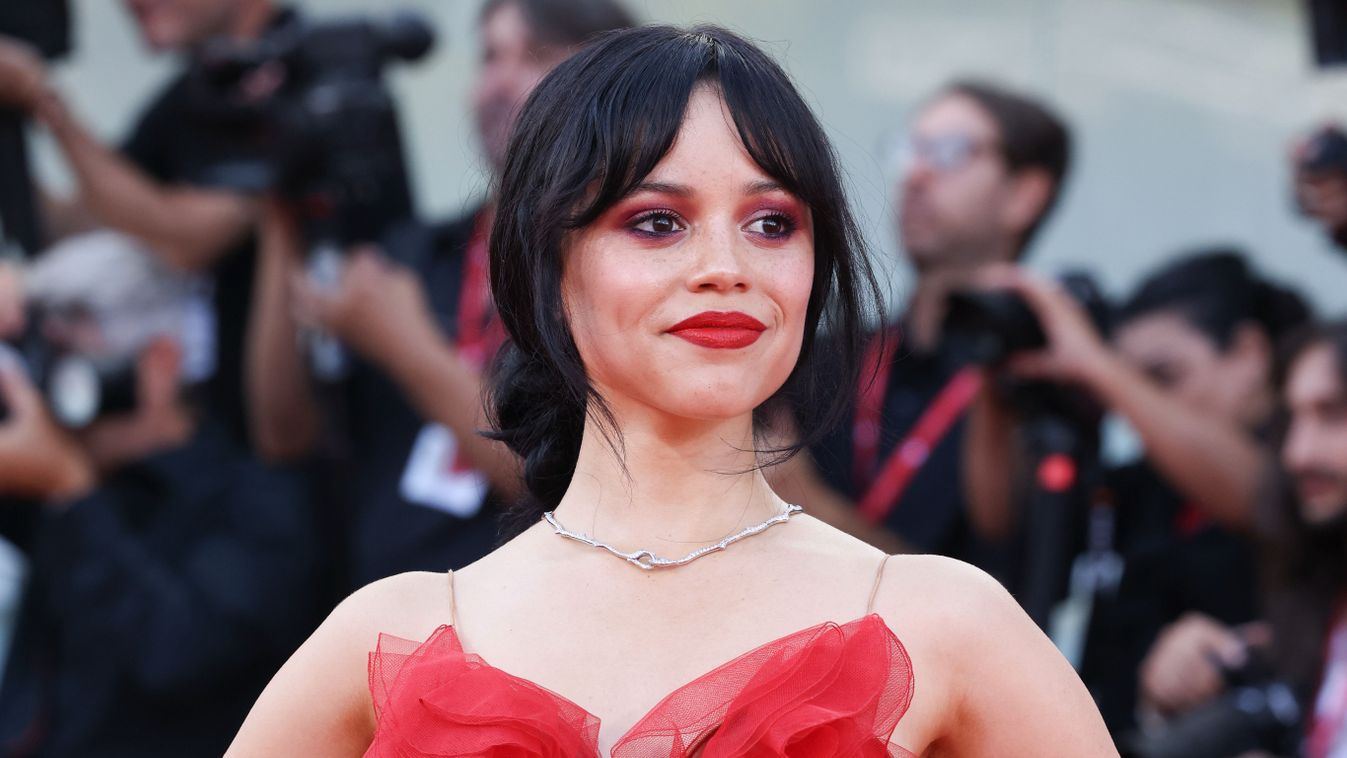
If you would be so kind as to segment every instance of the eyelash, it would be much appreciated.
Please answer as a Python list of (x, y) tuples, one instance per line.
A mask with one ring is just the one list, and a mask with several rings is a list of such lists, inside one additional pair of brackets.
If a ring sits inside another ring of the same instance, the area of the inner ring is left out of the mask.
[[(667, 218), (671, 219), (682, 228), (686, 228), (686, 224), (676, 212), (668, 209), (654, 209), (642, 213), (633, 218), (629, 223), (629, 228), (632, 233), (647, 239), (662, 239), (675, 232), (655, 232), (636, 228), (654, 219)], [(788, 238), (795, 232), (797, 225), (794, 218), (789, 214), (782, 212), (771, 212), (755, 218), (751, 221), (750, 225), (770, 220), (778, 222), (782, 227), (782, 231), (774, 234), (763, 232), (755, 232), (769, 240), (784, 240)]]

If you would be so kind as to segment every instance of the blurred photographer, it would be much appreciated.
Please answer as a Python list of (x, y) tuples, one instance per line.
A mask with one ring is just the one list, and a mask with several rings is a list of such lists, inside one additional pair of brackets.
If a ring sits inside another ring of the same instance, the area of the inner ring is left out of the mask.
[[(384, 576), (415, 569), (438, 571), (471, 563), (495, 545), (498, 510), (490, 504), (520, 492), (517, 462), (503, 445), (483, 438), (482, 373), (504, 337), (487, 288), (487, 239), (492, 210), (490, 199), (462, 218), (429, 226), (397, 227), (378, 245), (349, 250), (336, 284), (325, 287), (304, 274), (304, 238), (292, 207), (277, 201), (265, 207), (255, 306), (250, 335), (247, 379), (250, 421), (257, 449), (272, 460), (292, 460), (311, 455), (340, 436), (348, 449), (339, 451), (349, 483), (351, 585), (357, 587)], [(507, 135), (520, 105), (545, 74), (596, 34), (631, 25), (631, 17), (612, 0), (487, 0), (478, 18), (482, 55), (471, 105), (484, 157), (493, 174), (503, 165)], [(346, 418), (325, 411), (298, 333), (302, 330), (332, 334), (355, 355), (348, 374), (334, 385)]]
[(204, 95), (191, 74), (199, 54), (213, 40), (227, 39), (240, 42), (259, 39), (287, 17), (269, 0), (124, 0), (147, 47), (156, 53), (180, 56), (183, 69), (146, 105), (129, 137), (117, 148), (99, 141), (60, 92), (41, 59), (23, 43), (0, 37), (0, 102), (22, 109), (53, 136), (77, 183), (74, 195), (65, 199), (42, 191), (43, 225), (51, 243), (73, 233), (104, 226), (137, 237), (167, 263), (180, 270), (210, 272), (215, 278), (214, 374), (211, 381), (212, 408), (235, 425), (240, 439), (244, 435), (241, 379), (243, 334), (251, 287), (252, 245), (249, 239), (255, 216), (254, 201), (234, 190), (209, 183), (205, 171), (225, 143), (214, 126), (198, 116)]
[(1084, 484), (1083, 502), (1070, 502), (1060, 574), (1065, 583), (1050, 600), (1057, 605), (1044, 625), (1077, 666), (1115, 734), (1133, 724), (1136, 668), (1161, 627), (1187, 612), (1199, 612), (1231, 624), (1250, 621), (1257, 612), (1250, 548), (1242, 536), (1253, 528), (1254, 501), (1271, 457), (1267, 447), (1274, 406), (1273, 345), (1311, 315), (1300, 297), (1256, 275), (1238, 252), (1216, 249), (1186, 256), (1148, 277), (1114, 316), (1112, 342), (1104, 340), (1083, 307), (1060, 286), (1011, 268), (990, 272), (985, 283), (1006, 287), (1023, 298), (1044, 333), (1046, 348), (1013, 354), (992, 373), (970, 418), (966, 455), (978, 464), (964, 469), (972, 524), (989, 539), (1004, 540), (1033, 527), (1025, 524), (1028, 493), (1050, 487), (1056, 460), (1028, 461), (1022, 429), (1027, 415), (1007, 390), (1026, 379), (1053, 383), (1060, 394), (1072, 386), (1127, 421), (1137, 431), (1146, 453), (1144, 462), (1106, 469)]
[(901, 317), (874, 337), (852, 423), (810, 450), (811, 456), (796, 456), (772, 473), (774, 485), (789, 502), (810, 503), (815, 514), (889, 551), (941, 552), (990, 567), (968, 526), (960, 485), (962, 421), (979, 381), (941, 333), (950, 294), (974, 280), (987, 267), (1021, 260), (1055, 206), (1070, 163), (1070, 135), (1060, 116), (1032, 97), (982, 82), (955, 82), (933, 95), (921, 108), (899, 150), (901, 204), (898, 210), (898, 233), (917, 280)]
[[(258, 466), (217, 423), (206, 420), (193, 389), (202, 363), (183, 333), (192, 301), (192, 281), (150, 256), (137, 242), (109, 231), (72, 239), (50, 251), (24, 274), (29, 311), (47, 349), (88, 368), (87, 372), (37, 386), (12, 349), (0, 366), (0, 520), (5, 538), (27, 554), (29, 578), (0, 692), (0, 743), (6, 756), (203, 755), (221, 753), (270, 675), (307, 634), (329, 605), (321, 590), (317, 535), (300, 479)], [(54, 409), (90, 408), (89, 423), (75, 430), (61, 424)]]
[(1337, 125), (1324, 125), (1293, 145), (1291, 153), (1291, 164), (1295, 205), (1302, 214), (1317, 223), (1328, 237), (1341, 249), (1347, 249), (1347, 132)]
[[(1280, 386), (1286, 424), (1280, 446), (1281, 475), (1260, 509), (1258, 524), (1264, 550), (1262, 561), (1267, 627), (1232, 627), (1201, 615), (1186, 616), (1163, 632), (1141, 670), (1142, 705), (1165, 720), (1152, 726), (1137, 755), (1227, 756), (1249, 748), (1249, 738), (1260, 737), (1265, 754), (1326, 758), (1347, 755), (1347, 585), (1347, 324), (1336, 322), (1315, 327), (1299, 335), (1284, 353)], [(1261, 662), (1265, 670), (1260, 682), (1240, 682), (1241, 672)], [(1240, 746), (1228, 740), (1231, 733), (1246, 737)], [(1230, 745), (1228, 750), (1205, 749), (1203, 744)]]

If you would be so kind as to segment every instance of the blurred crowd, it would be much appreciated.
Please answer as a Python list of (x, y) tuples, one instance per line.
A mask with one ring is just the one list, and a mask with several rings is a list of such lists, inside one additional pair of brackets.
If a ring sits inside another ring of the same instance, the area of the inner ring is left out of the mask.
[[(504, 337), (486, 282), (490, 192), (459, 218), (418, 219), (385, 66), (425, 55), (435, 31), (414, 17), (339, 21), (305, 16), (267, 0), (125, 0), (146, 47), (174, 58), (180, 70), (149, 103), (123, 143), (101, 143), (55, 85), (49, 68), (61, 45), (38, 11), (0, 13), (0, 212), (8, 254), (0, 263), (0, 748), (12, 756), (212, 755), (221, 753), (268, 678), (342, 596), (398, 571), (460, 568), (490, 551), (521, 487), (517, 461), (484, 434), (483, 380)], [(932, 83), (894, 152), (897, 238), (915, 276), (910, 294), (872, 334), (852, 416), (825, 441), (767, 471), (783, 498), (885, 550), (952, 555), (985, 568), (1005, 584), (1081, 673), (1125, 756), (1347, 756), (1347, 323), (1316, 314), (1291, 286), (1265, 277), (1236, 243), (1177, 251), (1122, 300), (1108, 297), (1084, 271), (1049, 280), (1023, 268), (1072, 171), (1072, 128), (1042, 97), (978, 79)], [(474, 28), (481, 51), (470, 108), (485, 166), (501, 169), (513, 116), (546, 72), (595, 35), (637, 23), (615, 0), (485, 0)], [(1347, 247), (1347, 132), (1322, 125), (1298, 141), (1287, 170), (1299, 210), (1339, 246)], [(76, 180), (67, 197), (34, 183), (21, 161), (23, 128), (48, 132)], [(791, 443), (793, 419), (777, 418), (765, 447)]]

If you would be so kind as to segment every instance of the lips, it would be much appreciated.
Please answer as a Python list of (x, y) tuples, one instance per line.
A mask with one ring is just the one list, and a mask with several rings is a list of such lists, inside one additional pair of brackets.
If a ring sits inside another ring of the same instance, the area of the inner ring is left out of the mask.
[(729, 312), (707, 311), (688, 318), (671, 327), (668, 332), (689, 342), (703, 347), (715, 349), (739, 349), (747, 347), (756, 342), (767, 327), (756, 319), (741, 312)]

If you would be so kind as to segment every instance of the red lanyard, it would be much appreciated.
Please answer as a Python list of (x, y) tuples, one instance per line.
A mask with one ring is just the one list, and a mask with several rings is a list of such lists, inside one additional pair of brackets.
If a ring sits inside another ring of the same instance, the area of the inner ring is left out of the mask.
[(473, 230), (465, 251), (464, 266), (458, 308), (456, 348), (463, 357), (479, 369), (483, 369), (506, 338), (501, 322), (495, 315), (489, 284), (489, 259), (488, 236), (492, 213), (491, 209), (483, 209), (474, 217)]
[(907, 436), (893, 449), (875, 474), (875, 464), (878, 456), (883, 404), (899, 339), (898, 331), (892, 328), (873, 339), (866, 353), (866, 370), (862, 374), (853, 434), (853, 459), (855, 482), (866, 485), (858, 506), (862, 517), (872, 524), (882, 523), (896, 506), (918, 471), (981, 390), (982, 374), (972, 367), (962, 369), (949, 381), (922, 415)]
[[(1341, 599), (1336, 603), (1334, 617), (1324, 647), (1324, 673), (1319, 686), (1336, 685), (1337, 690), (1335, 700), (1324, 708), (1320, 708), (1319, 697), (1314, 700), (1314, 709), (1308, 731), (1309, 737), (1305, 754), (1310, 758), (1325, 758), (1334, 746), (1333, 742), (1342, 732), (1347, 719), (1347, 684), (1341, 680), (1342, 674), (1337, 677), (1333, 677), (1335, 651), (1341, 657), (1347, 650), (1347, 642), (1337, 642), (1337, 638), (1347, 636), (1347, 602)], [(1347, 661), (1339, 661), (1336, 665), (1347, 667)]]

